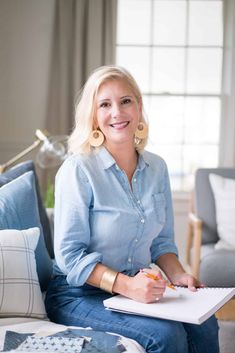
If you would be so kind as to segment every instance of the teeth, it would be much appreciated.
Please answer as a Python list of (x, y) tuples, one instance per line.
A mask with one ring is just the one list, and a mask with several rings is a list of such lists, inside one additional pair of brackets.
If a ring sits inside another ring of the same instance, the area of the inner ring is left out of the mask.
[(111, 124), (112, 127), (117, 128), (122, 128), (126, 127), (129, 123), (130, 122), (123, 122), (119, 123)]

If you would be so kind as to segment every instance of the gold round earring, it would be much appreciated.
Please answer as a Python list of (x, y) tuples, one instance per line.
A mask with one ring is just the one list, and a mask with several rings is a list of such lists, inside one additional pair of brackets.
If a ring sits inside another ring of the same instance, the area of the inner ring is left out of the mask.
[(139, 122), (137, 128), (135, 132), (135, 137), (139, 139), (145, 139), (147, 137), (148, 133), (148, 127), (145, 123), (141, 122)]
[(90, 145), (94, 147), (98, 147), (102, 145), (104, 141), (104, 137), (103, 133), (99, 130), (95, 129), (97, 130), (93, 130), (90, 135), (89, 140)]

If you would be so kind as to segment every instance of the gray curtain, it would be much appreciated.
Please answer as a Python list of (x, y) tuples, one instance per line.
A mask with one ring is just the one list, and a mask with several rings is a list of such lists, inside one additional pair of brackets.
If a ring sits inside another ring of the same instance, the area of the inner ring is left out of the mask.
[(116, 0), (57, 0), (55, 4), (54, 29), (53, 32), (53, 44), (51, 56), (51, 64), (48, 101), (48, 108), (46, 120), (46, 127), (51, 134), (68, 134), (71, 130), (73, 126), (74, 114), (74, 108), (77, 94), (84, 84), (91, 71), (102, 65), (114, 63), (115, 53), (116, 25)]
[[(74, 124), (74, 111), (76, 99), (78, 94), (92, 70), (102, 65), (114, 63), (115, 55), (116, 25), (116, 0), (56, 0), (55, 5), (54, 18), (51, 53), (51, 60), (49, 74), (48, 100), (47, 105), (48, 108), (45, 123), (46, 129), (53, 135), (69, 134)], [(53, 169), (41, 170), (37, 168), (42, 192), (44, 195), (48, 187), (48, 183), (53, 181), (58, 168)]]

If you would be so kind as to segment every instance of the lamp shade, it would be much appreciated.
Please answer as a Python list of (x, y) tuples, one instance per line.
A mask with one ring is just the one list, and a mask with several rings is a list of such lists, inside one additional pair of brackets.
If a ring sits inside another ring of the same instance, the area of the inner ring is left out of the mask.
[(46, 169), (56, 167), (60, 165), (65, 159), (67, 156), (67, 142), (68, 136), (66, 135), (59, 135), (57, 136), (48, 136), (43, 142), (37, 154), (36, 158), (36, 162), (41, 168)]
[(36, 157), (36, 162), (40, 167), (45, 169), (48, 168), (52, 168), (57, 167), (64, 161), (68, 154), (67, 150), (68, 150), (67, 146), (68, 136), (66, 135), (51, 136), (48, 132), (43, 130), (37, 129), (35, 133), (36, 139), (32, 144), (16, 155), (5, 163), (0, 165), (0, 174), (2, 173), (21, 159), (36, 148), (41, 147)]

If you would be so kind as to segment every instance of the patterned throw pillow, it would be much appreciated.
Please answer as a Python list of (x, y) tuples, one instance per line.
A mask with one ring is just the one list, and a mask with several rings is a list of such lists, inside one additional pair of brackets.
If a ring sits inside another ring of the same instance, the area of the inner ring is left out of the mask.
[(45, 245), (41, 223), (40, 222), (35, 185), (35, 179), (33, 171), (29, 171), (8, 183), (0, 188), (0, 229), (16, 229), (21, 230), (36, 227), (40, 228), (40, 235), (37, 247), (35, 253), (36, 258), (37, 272), (39, 277), (39, 281), (42, 291), (46, 290), (51, 277), (52, 269), (52, 261), (49, 256)]
[(32, 171), (34, 175), (37, 200), (40, 222), (42, 226), (44, 239), (45, 239), (45, 243), (49, 254), (51, 258), (54, 258), (54, 254), (52, 236), (50, 227), (50, 223), (41, 197), (39, 184), (35, 168), (33, 161), (29, 160), (30, 161), (25, 161), (16, 165), (10, 169), (0, 175), (0, 187), (10, 182), (29, 171)]
[(46, 317), (46, 313), (41, 291), (36, 270), (35, 251), (39, 239), (40, 231), (38, 227), (25, 230), (0, 230), (0, 305), (0, 317), (13, 317), (18, 316), (39, 318), (43, 319)]

